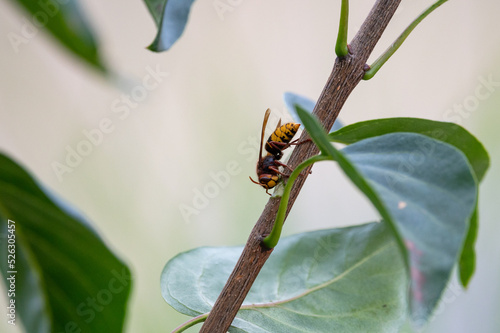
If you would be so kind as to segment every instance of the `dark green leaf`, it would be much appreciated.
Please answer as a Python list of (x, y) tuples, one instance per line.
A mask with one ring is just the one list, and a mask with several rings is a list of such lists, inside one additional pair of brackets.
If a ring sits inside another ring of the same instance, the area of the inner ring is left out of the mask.
[[(353, 143), (368, 138), (390, 133), (403, 132), (417, 133), (428, 136), (439, 141), (445, 142), (454, 146), (466, 155), (474, 171), (478, 182), (482, 180), (489, 166), (489, 158), (488, 154), (481, 143), (472, 135), (462, 127), (453, 123), (433, 121), (424, 119), (412, 118), (390, 118), (386, 119), (379, 119), (361, 122), (347, 126), (329, 135), (332, 141), (348, 144)], [(474, 220), (471, 220), (466, 243), (463, 249), (459, 265), (459, 269), (460, 279), (464, 287), (467, 286), (475, 270), (475, 252), (474, 248), (478, 225), (477, 214), (474, 214)]]
[(476, 256), (475, 251), (475, 245), (477, 236), (478, 224), (478, 220), (477, 203), (473, 214), (470, 220), (469, 230), (468, 231), (459, 262), (459, 275), (461, 283), (466, 288), (474, 273), (475, 269)]
[[(285, 104), (289, 112), (294, 119), (294, 121), (303, 125), (300, 118), (297, 113), (297, 108), (299, 107), (308, 112), (312, 113), (316, 103), (306, 97), (290, 92), (284, 93), (284, 98)], [(337, 119), (332, 127), (331, 132), (336, 131), (342, 128), (343, 124)]]
[(331, 149), (332, 146), (329, 141), (328, 137), (324, 135), (324, 128), (314, 116), (306, 110), (305, 110), (299, 105), (295, 104), (296, 111), (302, 123), (307, 131), (309, 135), (321, 152), (325, 155), (330, 155), (334, 158), (335, 151)]
[(28, 11), (29, 15), (25, 14), (25, 20), (23, 25), (19, 32), (10, 32), (6, 35), (17, 54), (31, 39), (36, 37), (41, 31), (47, 31), (61, 43), (66, 48), (85, 61), (99, 70), (104, 71), (105, 69), (101, 59), (96, 41), (90, 25), (78, 3), (76, 0), (68, 0), (64, 1), (48, 0), (39, 1), (31, 0), (14, 0), (12, 1), (22, 6)]
[(161, 1), (155, 0), (146, 0), (146, 3), (152, 14), (158, 27), (158, 31), (154, 41), (148, 48), (153, 51), (158, 52), (165, 51), (171, 48), (174, 43), (180, 38), (186, 26), (191, 6), (195, 0), (165, 0)]
[[(29, 333), (69, 332), (122, 332), (127, 302), (131, 286), (131, 277), (129, 269), (109, 250), (87, 221), (82, 220), (78, 215), (55, 202), (40, 188), (30, 175), (14, 162), (0, 153), (0, 227), (2, 234), (1, 256), (0, 261), (4, 280), (12, 274), (8, 271), (15, 271), (16, 291), (15, 299), (17, 322), (21, 321)], [(8, 238), (10, 234), (15, 234), (15, 267), (9, 267), (7, 252)], [(15, 231), (9, 233), (9, 225), (15, 225)]]
[(391, 226), (404, 254), (412, 282), (411, 289), (411, 308), (413, 320), (420, 324), (427, 320), (442, 293), (460, 253), (469, 225), (469, 221), (474, 211), (477, 197), (477, 186), (473, 172), (465, 155), (453, 146), (416, 133), (394, 133), (373, 137), (356, 142), (339, 152), (331, 144), (328, 148), (324, 142), (327, 136), (319, 124), (309, 113), (299, 110), (299, 116), (303, 119), (306, 129), (314, 139), (322, 145), (321, 151), (335, 159), (346, 174), (372, 202), (381, 215)]
[[(404, 266), (396, 245), (383, 223), (373, 223), (360, 226), (339, 229), (315, 231), (283, 238), (261, 271), (232, 325), (230, 332), (265, 332), (269, 333), (330, 332), (396, 332), (405, 321), (407, 284)], [(168, 262), (163, 271), (161, 278), (162, 295), (169, 304), (179, 311), (191, 316), (196, 316), (210, 311), (244, 247), (223, 247), (219, 248), (200, 248), (180, 254)]]
[(167, 2), (167, 0), (145, 0), (145, 2), (152, 16), (155, 21), (157, 27), (159, 28), (160, 26), (161, 20), (165, 5)]

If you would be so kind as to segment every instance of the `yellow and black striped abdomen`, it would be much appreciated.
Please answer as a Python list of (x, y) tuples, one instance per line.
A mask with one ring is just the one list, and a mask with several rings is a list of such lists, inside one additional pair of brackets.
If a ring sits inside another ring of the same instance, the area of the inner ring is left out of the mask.
[(275, 142), (285, 144), (289, 143), (293, 138), (301, 124), (295, 123), (287, 123), (277, 128), (272, 134), (271, 134), (266, 143), (265, 146), (266, 151), (273, 155), (280, 154), (282, 149), (278, 147), (271, 145), (270, 142)]

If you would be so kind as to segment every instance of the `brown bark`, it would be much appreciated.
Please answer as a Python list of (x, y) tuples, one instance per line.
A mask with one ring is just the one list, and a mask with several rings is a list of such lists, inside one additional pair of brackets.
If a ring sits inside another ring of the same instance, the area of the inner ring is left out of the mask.
[[(331, 128), (347, 98), (353, 90), (362, 79), (366, 62), (397, 8), (401, 0), (378, 0), (371, 11), (350, 45), (350, 54), (343, 58), (337, 58), (330, 76), (316, 105), (313, 112), (327, 130)], [(269, 233), (272, 228), (280, 200), (271, 197), (251, 233), (243, 251), (234, 269), (203, 326), (200, 333), (223, 333), (227, 331), (257, 276), (267, 259), (272, 254), (272, 249), (263, 248), (261, 241), (263, 237)], [(291, 156), (288, 164), (293, 168), (304, 160), (319, 153), (317, 147), (311, 143), (306, 143), (296, 147)], [(307, 177), (307, 174), (297, 179), (292, 190), (288, 207), (288, 213), (296, 199)], [(304, 139), (307, 134), (303, 133), (301, 139)]]

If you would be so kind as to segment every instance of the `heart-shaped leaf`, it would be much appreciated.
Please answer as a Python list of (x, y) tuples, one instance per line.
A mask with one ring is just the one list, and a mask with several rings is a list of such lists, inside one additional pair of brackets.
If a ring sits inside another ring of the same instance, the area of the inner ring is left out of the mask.
[(342, 169), (353, 182), (370, 200), (386, 222), (390, 225), (399, 243), (410, 273), (411, 281), (411, 306), (412, 316), (417, 325), (425, 322), (431, 313), (444, 289), (464, 243), (470, 220), (475, 208), (477, 197), (477, 186), (472, 169), (465, 155), (453, 146), (416, 133), (394, 133), (373, 137), (356, 142), (340, 151), (325, 142), (328, 138), (318, 121), (306, 111), (299, 109), (299, 114), (308, 132), (323, 153), (336, 160)]
[(34, 333), (65, 332), (122, 332), (127, 302), (131, 286), (131, 277), (129, 269), (110, 251), (87, 222), (58, 202), (54, 202), (37, 184), (30, 175), (14, 162), (0, 153), (0, 229), (3, 235), (0, 262), (5, 281), (15, 281), (15, 294), (8, 301), (15, 300), (15, 318), (17, 323), (21, 320), (27, 332)]
[[(396, 332), (406, 319), (406, 298), (407, 286), (404, 264), (390, 232), (383, 223), (371, 223), (365, 225), (339, 229), (315, 231), (283, 238), (261, 271), (232, 325), (230, 332), (265, 332), (269, 333), (318, 332)], [(162, 294), (166, 301), (179, 311), (191, 316), (197, 316), (209, 312), (242, 251), (241, 247), (200, 248), (180, 254), (167, 263), (161, 275)]]
[[(472, 135), (462, 127), (453, 123), (433, 121), (425, 119), (413, 118), (389, 118), (385, 119), (378, 119), (360, 122), (345, 127), (340, 130), (329, 134), (330, 139), (335, 142), (350, 144), (368, 138), (390, 133), (406, 132), (413, 133), (418, 133), (452, 145), (464, 153), (473, 169), (476, 177), (479, 182), (483, 179), (486, 172), (489, 166), (489, 156), (483, 145)], [(475, 270), (475, 252), (474, 248), (478, 225), (477, 216), (477, 204), (471, 219), (466, 241), (463, 248), (459, 265), (459, 275), (463, 286), (467, 286)]]
[(147, 48), (153, 51), (158, 52), (165, 51), (171, 48), (173, 45), (180, 37), (184, 31), (192, 5), (195, 0), (145, 0), (146, 3), (158, 27), (158, 32), (152, 44)]

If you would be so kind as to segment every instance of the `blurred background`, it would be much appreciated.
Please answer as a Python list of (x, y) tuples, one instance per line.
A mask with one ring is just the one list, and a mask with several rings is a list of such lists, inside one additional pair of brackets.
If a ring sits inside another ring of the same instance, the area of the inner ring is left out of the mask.
[[(133, 269), (134, 285), (128, 309), (127, 332), (168, 332), (189, 318), (171, 308), (161, 297), (159, 280), (164, 264), (177, 253), (201, 246), (243, 245), (269, 197), (249, 180), (248, 175), (254, 176), (259, 133), (264, 112), (269, 106), (277, 117), (287, 118), (282, 96), (285, 91), (295, 92), (316, 100), (320, 94), (335, 60), (334, 48), (341, 1), (233, 1), (232, 9), (219, 16), (212, 0), (199, 0), (195, 2), (184, 34), (171, 50), (157, 54), (146, 49), (156, 34), (155, 24), (143, 1), (86, 0), (81, 4), (95, 30), (105, 62), (111, 73), (107, 78), (72, 56), (43, 30), (15, 52), (8, 38), (0, 38), (0, 148), (27, 168), (44, 184), (78, 208), (91, 220), (107, 243)], [(495, 0), (472, 1), (454, 0), (442, 6), (419, 26), (395, 55), (372, 80), (360, 83), (343, 108), (339, 118), (346, 124), (382, 117), (418, 117), (459, 123), (479, 138), (491, 155), (491, 167), (481, 187), (480, 224), (477, 247), (477, 271), (467, 291), (462, 289), (454, 278), (426, 332), (500, 332), (500, 256), (497, 189), (500, 185), (500, 134), (500, 31), (498, 27), (499, 2)], [(287, 221), (284, 234), (363, 223), (379, 219), (377, 213), (331, 163), (316, 165)], [(421, 11), (434, 1), (404, 1), (372, 56), (372, 62)], [(86, 139), (85, 134), (102, 126), (103, 122), (108, 124), (102, 139), (71, 171), (61, 174), (54, 171), (53, 163), (65, 163), (68, 152)], [(12, 2), (0, 1), (0, 35), (19, 31), (27, 14)], [(349, 39), (353, 37), (375, 1), (351, 3)], [(125, 99), (153, 77), (152, 72), (159, 73), (139, 102)], [(22, 332), (1, 320), (1, 332)], [(214, 178), (229, 173), (228, 180), (216, 182)], [(0, 307), (4, 308), (6, 297), (0, 297)]]

